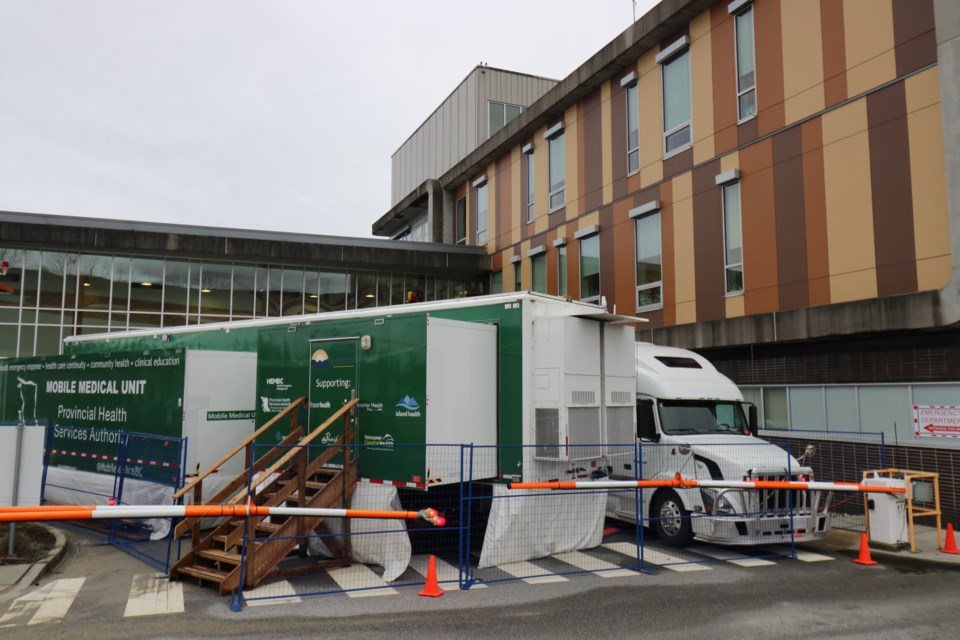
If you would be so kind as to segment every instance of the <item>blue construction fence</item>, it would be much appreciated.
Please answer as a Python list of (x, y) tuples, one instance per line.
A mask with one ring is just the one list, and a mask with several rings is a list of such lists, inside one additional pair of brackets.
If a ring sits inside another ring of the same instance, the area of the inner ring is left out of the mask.
[[(172, 504), (170, 496), (183, 485), (187, 446), (187, 439), (97, 427), (60, 425), (48, 425), (44, 459), (42, 499), (44, 503), (98, 505), (112, 504), (126, 505)], [(176, 552), (172, 535), (173, 518), (144, 520), (92, 520), (71, 524), (105, 538), (107, 542), (163, 571), (168, 570)]]
[[(547, 581), (582, 572), (612, 577), (685, 570), (706, 570), (720, 562), (750, 567), (797, 557), (798, 544), (823, 537), (835, 525), (831, 504), (850, 505), (851, 512), (864, 510), (862, 493), (843, 503), (829, 491), (761, 490), (659, 487), (511, 490), (511, 478), (497, 475), (507, 461), (521, 471), (524, 481), (670, 480), (677, 472), (689, 479), (852, 481), (868, 469), (883, 468), (883, 459), (871, 452), (848, 457), (833, 450), (836, 442), (854, 448), (875, 446), (877, 442), (818, 441), (812, 453), (797, 433), (771, 442), (701, 444), (688, 448), (673, 444), (531, 446), (415, 445), (391, 444), (391, 454), (406, 460), (423, 458), (433, 469), (402, 482), (362, 477), (352, 494), (346, 492), (327, 506), (357, 509), (436, 510), (447, 519), (443, 528), (421, 520), (327, 519), (313, 530), (277, 534), (286, 519), (272, 516), (246, 525), (234, 552), (282, 543), (295, 550), (280, 565), (278, 575), (297, 575), (287, 580), (264, 579), (256, 586), (238, 587), (233, 595), (234, 604), (344, 592), (377, 591), (388, 593), (404, 587), (424, 587), (430, 556), (435, 558), (436, 576), (442, 588), (472, 589), (512, 580)], [(275, 489), (292, 481), (293, 465), (266, 478), (253, 469), (248, 487), (259, 505), (278, 506), (291, 495)], [(358, 459), (384, 455), (384, 446), (347, 446)], [(308, 479), (305, 502), (322, 489), (322, 477)], [(327, 449), (322, 445), (307, 445), (300, 453), (311, 460)]]

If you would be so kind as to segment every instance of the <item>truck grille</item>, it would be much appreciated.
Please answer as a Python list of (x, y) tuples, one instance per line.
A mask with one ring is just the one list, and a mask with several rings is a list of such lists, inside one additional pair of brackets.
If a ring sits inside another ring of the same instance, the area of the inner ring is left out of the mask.
[[(795, 513), (810, 513), (810, 492), (801, 490), (778, 490), (764, 489), (756, 492), (758, 501), (758, 514), (762, 516), (777, 516), (788, 515), (792, 508)], [(766, 481), (801, 481), (799, 476), (789, 477), (785, 475), (759, 474), (751, 479)]]

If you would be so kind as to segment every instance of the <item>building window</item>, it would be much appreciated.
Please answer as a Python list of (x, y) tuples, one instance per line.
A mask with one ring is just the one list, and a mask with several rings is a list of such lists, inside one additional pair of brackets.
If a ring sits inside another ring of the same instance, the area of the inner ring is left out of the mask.
[(466, 198), (464, 197), (458, 199), (456, 203), (455, 222), (455, 244), (466, 244)]
[(490, 286), (490, 290), (491, 294), (503, 293), (503, 275), (502, 271), (498, 271), (491, 274)]
[(723, 214), (725, 270), (725, 285), (727, 294), (741, 293), (744, 289), (743, 274), (743, 262), (741, 218), (740, 182), (733, 182), (723, 186)]
[(638, 310), (662, 306), (662, 266), (661, 243), (661, 220), (659, 211), (635, 219), (636, 289), (636, 305)]
[(531, 261), (532, 279), (532, 290), (536, 292), (543, 293), (547, 293), (547, 274), (546, 253), (544, 252), (532, 257)]
[(425, 242), (429, 242), (429, 227), (427, 214), (422, 214), (414, 219), (408, 228), (395, 237), (396, 240), (406, 241)]
[(534, 154), (532, 150), (526, 154), (527, 172), (527, 223), (533, 222), (535, 214), (535, 165)]
[(737, 75), (738, 109), (739, 120), (742, 121), (752, 117), (756, 114), (756, 85), (755, 66), (754, 29), (752, 5), (748, 5), (745, 9), (734, 15), (735, 25), (736, 66)]
[(492, 101), (488, 101), (489, 125), (488, 137), (493, 135), (508, 123), (519, 115), (524, 110), (521, 106)]
[(558, 271), (558, 295), (566, 297), (568, 292), (567, 283), (567, 249), (565, 245), (557, 247)]
[(627, 87), (625, 92), (626, 98), (627, 149), (627, 164), (628, 174), (632, 174), (639, 170), (639, 128), (638, 85), (635, 82)]
[(519, 260), (513, 263), (514, 281), (514, 291), (522, 291), (522, 280), (521, 263)]
[(580, 239), (580, 300), (587, 302), (595, 302), (600, 300), (600, 254), (599, 235), (596, 234)]
[(566, 172), (565, 135), (561, 123), (550, 128), (546, 135), (549, 141), (549, 170), (549, 206), (550, 212), (565, 205), (565, 176)]
[[(691, 78), (689, 50), (686, 45), (686, 36), (662, 52), (673, 55), (662, 61), (663, 109), (664, 155), (669, 155), (686, 148), (691, 144)], [(678, 43), (683, 51), (673, 53)]]
[(476, 227), (476, 244), (481, 245), (485, 244), (487, 240), (487, 225), (488, 203), (487, 183), (484, 179), (483, 183), (476, 187), (477, 214)]

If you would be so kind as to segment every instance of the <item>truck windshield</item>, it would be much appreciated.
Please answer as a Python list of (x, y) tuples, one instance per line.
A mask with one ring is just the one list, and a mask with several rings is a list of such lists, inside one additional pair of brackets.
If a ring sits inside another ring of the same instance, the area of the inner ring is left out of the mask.
[(665, 434), (715, 434), (720, 433), (749, 435), (748, 423), (739, 402), (725, 401), (712, 401), (664, 400), (659, 403), (661, 427)]

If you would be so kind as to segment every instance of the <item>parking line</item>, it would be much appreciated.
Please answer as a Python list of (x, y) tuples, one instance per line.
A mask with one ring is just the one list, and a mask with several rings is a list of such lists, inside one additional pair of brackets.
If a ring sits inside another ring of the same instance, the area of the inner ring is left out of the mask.
[(60, 622), (68, 611), (81, 587), (85, 581), (85, 577), (56, 580), (38, 589), (16, 599), (4, 616), (0, 620), (0, 627), (11, 627), (20, 625), (15, 620), (30, 617), (28, 625)]
[[(688, 557), (678, 556), (659, 549), (644, 547), (643, 557), (646, 562), (677, 572), (685, 572), (711, 570), (709, 566), (697, 563)], [(637, 558), (637, 547), (635, 543), (621, 542), (604, 543), (602, 547), (630, 557)]]
[(184, 613), (183, 585), (179, 582), (171, 582), (165, 577), (157, 578), (156, 574), (138, 574), (133, 577), (125, 611), (124, 617), (132, 617)]
[[(436, 562), (437, 579), (441, 584), (441, 589), (444, 585), (441, 583), (455, 583), (459, 584), (460, 575), (459, 568), (437, 557)], [(426, 577), (428, 570), (429, 556), (424, 555), (412, 556), (408, 565), (422, 576)], [(485, 584), (475, 583), (471, 585), (470, 589), (485, 588)]]
[(336, 568), (327, 570), (328, 575), (341, 587), (349, 597), (362, 597), (392, 595), (396, 595), (397, 591), (389, 586), (386, 582), (366, 565), (358, 564), (353, 564), (347, 567)]
[(718, 547), (712, 547), (704, 545), (697, 545), (689, 548), (694, 552), (711, 558), (724, 561), (739, 566), (746, 567), (775, 566), (775, 563), (765, 559), (746, 556)]
[(588, 555), (578, 551), (571, 551), (551, 556), (584, 571), (595, 572), (599, 577), (608, 578), (635, 576), (641, 575), (633, 570), (618, 567), (618, 566), (600, 559)]
[(532, 563), (524, 561), (516, 562), (498, 565), (497, 568), (517, 578), (522, 578), (527, 584), (538, 584), (560, 582), (565, 582), (569, 580), (566, 577), (557, 575), (541, 575), (548, 571)]

